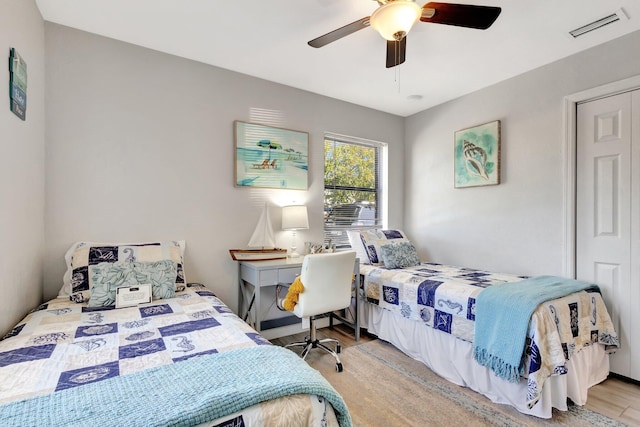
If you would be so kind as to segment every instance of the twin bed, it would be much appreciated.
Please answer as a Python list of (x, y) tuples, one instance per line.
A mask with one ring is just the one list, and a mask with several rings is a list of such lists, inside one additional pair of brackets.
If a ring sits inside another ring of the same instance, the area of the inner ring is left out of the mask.
[[(360, 266), (364, 288), (363, 325), (371, 333), (392, 344), (408, 355), (421, 361), (439, 375), (458, 385), (469, 387), (496, 402), (512, 405), (521, 412), (543, 418), (551, 418), (553, 408), (567, 410), (567, 398), (579, 405), (586, 403), (588, 388), (606, 379), (609, 373), (609, 353), (619, 346), (618, 338), (597, 286), (553, 277), (530, 278), (438, 264), (420, 262), (412, 244), (400, 230), (364, 230), (350, 235), (351, 244), (360, 259), (370, 264)], [(510, 348), (517, 356), (517, 362), (507, 363), (508, 357), (486, 357), (490, 355), (502, 356)], [(524, 312), (524, 325), (521, 332), (517, 332), (518, 316)], [(541, 303), (530, 304), (529, 313), (525, 301), (530, 298)], [(486, 303), (489, 296), (495, 296), (497, 302)], [(502, 319), (492, 325), (492, 319)]]
[[(51, 426), (90, 425), (165, 426), (224, 426), (251, 425), (350, 426), (350, 418), (344, 401), (322, 376), (289, 350), (272, 345), (238, 317), (207, 288), (199, 284), (187, 284), (182, 270), (184, 242), (153, 242), (141, 244), (75, 244), (67, 254), (68, 271), (59, 297), (36, 308), (0, 341), (0, 423), (4, 426), (46, 425)], [(152, 283), (154, 297), (153, 302), (116, 309), (112, 303), (116, 286)]]
[[(183, 271), (184, 242), (156, 242), (140, 244), (98, 244), (83, 242), (76, 244), (66, 253), (67, 271), (59, 297), (36, 308), (0, 341), (0, 419), (3, 426), (44, 425), (114, 425), (141, 426), (182, 425), (186, 426), (287, 425), (350, 426), (351, 420), (344, 401), (322, 376), (289, 350), (271, 345), (201, 284), (187, 284)], [(588, 388), (606, 378), (609, 372), (608, 352), (618, 346), (618, 339), (598, 289), (586, 287), (540, 303), (528, 316), (522, 337), (521, 363), (508, 369), (501, 358), (483, 358), (478, 335), (489, 335), (489, 340), (508, 348), (512, 337), (511, 322), (491, 337), (485, 322), (501, 309), (512, 316), (507, 308), (484, 304), (482, 292), (513, 284), (527, 290), (538, 284), (524, 277), (420, 262), (413, 246), (400, 230), (371, 230), (351, 235), (352, 246), (368, 265), (361, 265), (365, 298), (363, 326), (450, 381), (471, 388), (496, 402), (510, 404), (523, 413), (549, 419), (553, 408), (567, 411), (567, 398), (579, 405), (585, 404)], [(141, 283), (152, 284), (153, 301), (132, 307), (114, 308), (115, 291), (118, 286), (134, 286)]]

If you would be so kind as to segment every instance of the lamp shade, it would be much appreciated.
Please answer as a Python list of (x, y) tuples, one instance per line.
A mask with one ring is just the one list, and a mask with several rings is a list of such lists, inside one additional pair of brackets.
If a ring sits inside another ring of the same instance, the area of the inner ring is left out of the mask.
[(421, 7), (411, 0), (394, 0), (383, 5), (374, 11), (370, 18), (370, 25), (384, 38), (389, 41), (400, 40), (405, 37), (420, 16), (421, 12)]
[(282, 229), (286, 230), (309, 229), (307, 210), (306, 206), (302, 205), (292, 205), (290, 206), (284, 206), (282, 209)]

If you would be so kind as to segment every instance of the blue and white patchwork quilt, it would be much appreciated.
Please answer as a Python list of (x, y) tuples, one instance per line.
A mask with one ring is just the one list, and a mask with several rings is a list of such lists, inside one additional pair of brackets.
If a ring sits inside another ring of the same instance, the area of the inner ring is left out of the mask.
[[(521, 281), (527, 277), (431, 263), (423, 263), (417, 266), (391, 270), (381, 267), (361, 265), (361, 272), (364, 276), (365, 295), (368, 302), (405, 318), (420, 322), (427, 326), (469, 342), (474, 343), (476, 312), (476, 300), (481, 291), (489, 286)], [(600, 292), (578, 292), (540, 304), (531, 317), (528, 328), (521, 369), (528, 382), (527, 404), (532, 408), (539, 399), (542, 388), (547, 377), (566, 373), (566, 360), (586, 346), (598, 343), (606, 346), (608, 350), (619, 346), (618, 339)]]
[[(133, 307), (116, 309), (109, 307), (92, 308), (60, 298), (45, 303), (33, 311), (0, 341), (0, 419), (3, 425), (64, 425), (90, 423), (112, 425), (114, 414), (121, 414), (125, 421), (129, 402), (134, 406), (126, 425), (195, 425), (206, 422), (210, 425), (268, 425), (271, 418), (292, 417), (291, 425), (350, 425), (350, 419), (343, 400), (320, 375), (292, 352), (272, 345), (229, 310), (214, 294), (200, 284), (177, 293), (175, 297)], [(293, 368), (306, 384), (288, 384)], [(171, 397), (168, 404), (157, 396)], [(202, 415), (215, 415), (215, 421), (207, 418)]]

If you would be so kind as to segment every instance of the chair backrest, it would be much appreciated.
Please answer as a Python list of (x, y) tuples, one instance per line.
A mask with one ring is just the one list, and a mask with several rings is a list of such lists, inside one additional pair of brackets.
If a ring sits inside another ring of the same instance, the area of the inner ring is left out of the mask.
[(301, 274), (301, 280), (304, 287), (304, 291), (299, 296), (294, 312), (298, 317), (309, 317), (345, 308), (350, 305), (353, 273), (356, 256), (355, 251), (346, 251), (344, 252), (326, 253), (306, 255), (303, 260)]

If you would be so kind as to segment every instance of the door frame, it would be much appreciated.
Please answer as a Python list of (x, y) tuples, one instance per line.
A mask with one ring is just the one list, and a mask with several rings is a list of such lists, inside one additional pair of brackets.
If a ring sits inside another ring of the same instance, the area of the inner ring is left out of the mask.
[(631, 91), (640, 88), (640, 74), (629, 78), (603, 85), (565, 96), (563, 102), (563, 215), (564, 219), (563, 228), (563, 276), (571, 278), (576, 278), (576, 177), (577, 131), (577, 105), (586, 102)]

